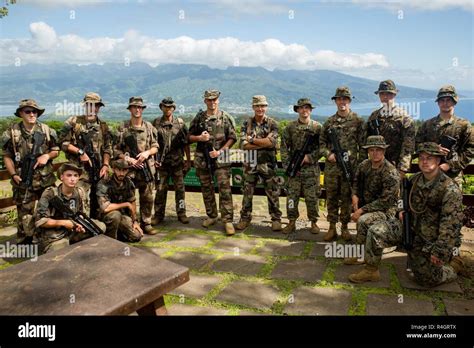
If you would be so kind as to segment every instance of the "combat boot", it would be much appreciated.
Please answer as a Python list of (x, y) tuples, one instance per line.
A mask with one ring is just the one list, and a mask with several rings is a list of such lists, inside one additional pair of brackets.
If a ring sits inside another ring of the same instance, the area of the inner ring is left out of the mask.
[(272, 231), (281, 231), (282, 229), (281, 221), (279, 220), (274, 220), (276, 221), (272, 221)]
[(352, 239), (352, 237), (348, 229), (348, 225), (346, 224), (342, 224), (341, 231), (341, 236), (344, 241), (351, 241)]
[(184, 214), (178, 216), (178, 220), (183, 224), (189, 224), (189, 222), (190, 222), (188, 217)]
[(226, 222), (225, 225), (225, 231), (227, 236), (231, 236), (235, 234), (235, 230), (233, 225), (232, 222)]
[(207, 228), (213, 225), (217, 222), (217, 218), (208, 218), (202, 222), (202, 226), (206, 228)]
[(464, 273), (465, 267), (465, 266), (464, 262), (460, 256), (457, 256), (453, 257), (450, 263), (450, 265), (458, 275)]
[(361, 265), (365, 263), (365, 261), (364, 260), (360, 261), (359, 258), (355, 257), (347, 257), (343, 259), (343, 264), (348, 265)]
[(337, 239), (336, 223), (331, 222), (327, 233), (323, 240), (326, 242), (330, 242), (336, 239)]
[(154, 229), (151, 224), (147, 224), (142, 226), (142, 229), (144, 233), (150, 235), (154, 235), (158, 233), (158, 230)]
[(155, 215), (152, 219), (151, 221), (151, 225), (154, 226), (156, 226), (160, 224), (163, 220), (163, 218)]
[(241, 219), (237, 225), (236, 224), (236, 229), (239, 230), (243, 230), (247, 228), (250, 224), (250, 221), (244, 220)]
[(296, 229), (296, 227), (295, 220), (289, 220), (289, 222), (287, 226), (282, 230), (282, 233), (287, 234), (294, 233)]
[(311, 233), (316, 234), (318, 234), (320, 231), (320, 229), (317, 224), (317, 221), (312, 221), (311, 224)]
[(379, 281), (380, 279), (380, 274), (379, 270), (377, 266), (366, 265), (363, 270), (357, 273), (352, 274), (348, 277), (351, 282), (357, 283), (361, 283), (371, 281)]

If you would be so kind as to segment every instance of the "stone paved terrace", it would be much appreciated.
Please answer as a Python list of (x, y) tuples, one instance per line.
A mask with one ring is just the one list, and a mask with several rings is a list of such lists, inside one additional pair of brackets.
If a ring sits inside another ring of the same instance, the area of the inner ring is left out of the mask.
[[(402, 252), (386, 250), (381, 268), (381, 281), (356, 286), (348, 281), (347, 276), (363, 266), (347, 266), (342, 264), (342, 259), (325, 257), (325, 244), (323, 239), (328, 227), (323, 207), (320, 221), (321, 233), (313, 236), (309, 231), (304, 202), (300, 202), (300, 214), (299, 229), (295, 241), (289, 242), (283, 234), (271, 231), (265, 197), (254, 196), (254, 217), (250, 228), (231, 237), (226, 237), (220, 222), (208, 230), (200, 226), (205, 214), (200, 193), (186, 193), (187, 212), (191, 219), (190, 225), (182, 225), (177, 220), (174, 207), (174, 193), (169, 191), (166, 221), (158, 228), (160, 232), (153, 236), (145, 236), (140, 243), (133, 245), (190, 268), (190, 281), (166, 296), (165, 300), (170, 314), (175, 315), (474, 315), (474, 229), (463, 228), (464, 240), (461, 253), (468, 265), (466, 275), (459, 277), (457, 282), (425, 290), (410, 280), (405, 271), (406, 256)], [(1, 242), (14, 239), (15, 228), (11, 226), (2, 229), (0, 233)], [(242, 196), (234, 195), (235, 222), (238, 221)], [(0, 270), (9, 266), (15, 261), (0, 259)], [(285, 202), (282, 197), (281, 206), (286, 217)], [(351, 232), (355, 235), (355, 224), (350, 224)]]

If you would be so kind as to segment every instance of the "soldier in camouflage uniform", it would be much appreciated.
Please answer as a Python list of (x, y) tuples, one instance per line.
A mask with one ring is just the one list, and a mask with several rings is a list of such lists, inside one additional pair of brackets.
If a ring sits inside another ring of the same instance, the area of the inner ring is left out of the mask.
[[(320, 232), (317, 222), (319, 215), (320, 176), (319, 159), (320, 157), (319, 140), (313, 143), (309, 153), (305, 155), (301, 169), (294, 178), (288, 178), (287, 212), (289, 223), (283, 230), (284, 234), (294, 233), (296, 230), (296, 221), (299, 216), (298, 208), (300, 197), (304, 197), (307, 209), (308, 218), (311, 222), (311, 232), (316, 234)], [(301, 149), (305, 141), (308, 136), (316, 135), (319, 139), (322, 129), (321, 123), (311, 119), (311, 113), (314, 108), (313, 104), (309, 98), (301, 98), (293, 108), (299, 115), (297, 120), (290, 122), (284, 130), (282, 135), (281, 158), (284, 170), (287, 169), (291, 158), (296, 151)]]
[[(414, 236), (412, 249), (408, 251), (409, 262), (416, 282), (424, 286), (434, 286), (457, 279), (456, 273), (461, 271), (460, 264), (453, 261), (453, 254), (457, 258), (459, 250), (455, 248), (455, 242), (460, 232), (462, 218), (461, 214), (462, 194), (458, 186), (438, 167), (444, 154), (440, 151), (437, 143), (420, 143), (418, 147), (420, 172), (409, 178), (412, 186), (409, 196), (409, 201), (411, 220), (411, 230)], [(370, 281), (376, 281), (380, 279), (379, 266), (384, 248), (402, 244), (403, 225), (401, 213), (398, 217), (373, 224), (368, 230), (365, 246), (365, 257), (366, 267), (361, 271), (349, 276), (350, 281), (358, 283)]]
[(462, 171), (474, 158), (474, 133), (472, 132), (470, 122), (455, 115), (454, 110), (459, 99), (454, 86), (447, 85), (440, 88), (436, 100), (438, 104), (440, 111), (439, 115), (428, 120), (423, 123), (416, 136), (416, 145), (425, 142), (435, 142), (440, 145), (442, 138), (447, 136), (452, 137), (455, 143), (451, 149), (445, 148), (439, 145), (439, 150), (447, 157), (440, 165), (440, 169), (457, 182), (461, 187), (462, 177)]
[(112, 161), (113, 174), (100, 180), (97, 187), (97, 194), (100, 211), (100, 220), (104, 222), (106, 226), (106, 235), (112, 238), (128, 242), (138, 242), (142, 238), (143, 233), (137, 220), (136, 208), (135, 186), (131, 179), (127, 176), (129, 169), (128, 163), (122, 159)]
[[(61, 240), (66, 237), (69, 241), (69, 245), (75, 243), (87, 238), (91, 237), (82, 226), (68, 219), (65, 219), (61, 212), (50, 205), (51, 200), (56, 196), (59, 196), (64, 204), (70, 208), (74, 212), (84, 212), (84, 202), (86, 194), (83, 188), (78, 186), (79, 179), (83, 169), (72, 163), (64, 163), (58, 170), (58, 176), (62, 183), (57, 187), (48, 187), (43, 193), (38, 203), (36, 211), (35, 222), (41, 252), (45, 253), (58, 248)], [(104, 233), (106, 229), (105, 224), (97, 220), (93, 220)]]
[[(184, 224), (188, 224), (189, 220), (186, 214), (184, 177), (191, 166), (190, 159), (190, 149), (188, 143), (188, 129), (182, 118), (173, 115), (176, 105), (172, 98), (169, 97), (162, 100), (159, 106), (163, 113), (163, 116), (155, 119), (152, 124), (157, 129), (157, 138), (159, 146), (158, 158), (155, 164), (158, 171), (159, 180), (157, 183), (157, 190), (155, 198), (155, 215), (152, 221), (152, 225), (158, 225), (164, 218), (167, 198), (168, 186), (168, 181), (170, 177), (172, 178), (175, 192), (175, 200), (177, 216), (179, 221)], [(185, 152), (187, 160), (185, 163), (183, 156)]]
[[(98, 168), (94, 168), (95, 173), (98, 173), (100, 178), (105, 176), (108, 172), (110, 159), (112, 155), (112, 136), (106, 123), (98, 118), (100, 108), (104, 106), (101, 98), (97, 93), (89, 92), (84, 97), (83, 102), (85, 109), (85, 115), (76, 116), (72, 116), (66, 120), (59, 134), (59, 142), (69, 161), (84, 169), (89, 169), (93, 165), (89, 155), (85, 152), (86, 144), (85, 138), (91, 137), (94, 156), (98, 159)], [(94, 192), (91, 191), (92, 180), (89, 176), (88, 170), (83, 170), (78, 186), (82, 187), (86, 191), (85, 211), (90, 212), (90, 216), (96, 218), (98, 213), (97, 200)]]
[(255, 115), (244, 121), (241, 132), (240, 148), (248, 153), (252, 152), (256, 153), (256, 156), (247, 156), (247, 158), (253, 158), (255, 161), (247, 161), (244, 165), (244, 169), (243, 174), (244, 178), (242, 208), (240, 221), (236, 227), (239, 231), (247, 228), (251, 221), (253, 193), (260, 178), (263, 181), (265, 192), (267, 196), (268, 208), (271, 218), (273, 231), (281, 231), (281, 211), (279, 207), (279, 189), (276, 174), (277, 161), (276, 156), (278, 141), (278, 124), (274, 119), (267, 116), (266, 112), (268, 105), (265, 95), (255, 95), (252, 100), (252, 105)]
[(390, 147), (386, 150), (385, 157), (388, 161), (394, 164), (402, 177), (410, 170), (411, 162), (411, 156), (415, 149), (415, 125), (413, 120), (404, 109), (400, 108), (395, 102), (395, 97), (398, 92), (396, 88), (395, 83), (391, 80), (381, 81), (378, 91), (374, 93), (379, 95), (380, 100), (383, 105), (382, 107), (372, 112), (366, 124), (365, 138), (372, 135), (382, 135), (387, 143)]
[[(342, 238), (347, 241), (352, 239), (348, 229), (348, 223), (350, 222), (351, 208), (351, 183), (345, 177), (342, 170), (336, 161), (336, 156), (332, 145), (330, 141), (328, 131), (331, 130), (336, 132), (341, 147), (349, 156), (349, 171), (353, 175), (364, 154), (361, 145), (364, 141), (363, 131), (364, 125), (363, 119), (350, 109), (350, 105), (352, 98), (350, 89), (347, 86), (337, 87), (335, 95), (331, 98), (335, 101), (338, 111), (324, 123), (320, 140), (320, 154), (326, 158), (324, 174), (324, 182), (326, 190), (326, 197), (328, 214), (327, 219), (330, 224), (328, 232), (323, 240), (328, 242), (337, 239), (336, 224), (340, 218), (342, 225), (341, 230)], [(339, 207), (341, 211), (339, 216)]]
[[(131, 97), (127, 108), (130, 112), (132, 118), (118, 127), (116, 142), (114, 146), (114, 157), (117, 158), (125, 159), (130, 166), (130, 170), (128, 174), (135, 184), (139, 191), (139, 201), (140, 209), (141, 227), (146, 234), (154, 235), (158, 232), (151, 225), (155, 169), (155, 163), (154, 156), (158, 151), (157, 134), (156, 130), (150, 122), (143, 120), (142, 115), (143, 110), (146, 108), (141, 97)], [(126, 142), (131, 139), (136, 144), (139, 152), (136, 156), (132, 156), (132, 150)]]
[[(56, 179), (53, 171), (52, 160), (58, 156), (59, 152), (59, 148), (56, 144), (56, 135), (55, 131), (37, 120), (43, 113), (44, 109), (40, 108), (34, 100), (30, 99), (26, 99), (21, 101), (15, 113), (16, 116), (22, 118), (21, 122), (13, 124), (2, 134), (2, 146), (5, 166), (11, 177), (11, 183), (13, 187), (13, 200), (17, 207), (17, 244), (33, 242), (34, 232), (34, 223), (33, 218), (35, 203), (47, 187), (54, 186)], [(25, 157), (33, 152), (33, 137), (36, 132), (42, 133), (44, 139), (38, 149), (36, 163), (34, 169), (31, 187), (25, 187), (22, 183), (22, 166), (25, 162)]]
[[(202, 225), (207, 228), (217, 222), (217, 208), (213, 180), (205, 158), (205, 147), (209, 146), (209, 154), (211, 158), (227, 158), (226, 154), (228, 151), (237, 140), (234, 123), (232, 117), (226, 112), (218, 109), (220, 92), (216, 90), (207, 90), (204, 94), (204, 101), (207, 107), (206, 111), (199, 111), (191, 123), (189, 131), (189, 137), (190, 143), (194, 142), (198, 142), (194, 157), (194, 165), (201, 184), (204, 202), (206, 209), (207, 219), (203, 221)], [(225, 225), (226, 235), (233, 235), (235, 231), (232, 223), (233, 219), (233, 210), (232, 195), (230, 181), (230, 169), (231, 165), (230, 161), (217, 160), (215, 174), (219, 191), (219, 209), (221, 213), (221, 217)]]
[[(389, 145), (386, 144), (382, 136), (370, 136), (364, 148), (368, 150), (369, 159), (364, 160), (358, 167), (354, 179), (352, 190), (352, 203), (354, 212), (350, 218), (357, 223), (357, 229), (356, 244), (365, 244), (367, 232), (370, 226), (376, 222), (389, 220), (395, 216), (400, 189), (400, 176), (395, 167), (384, 156), (385, 152)], [(351, 258), (344, 258), (344, 264), (351, 265), (362, 263), (352, 256)]]

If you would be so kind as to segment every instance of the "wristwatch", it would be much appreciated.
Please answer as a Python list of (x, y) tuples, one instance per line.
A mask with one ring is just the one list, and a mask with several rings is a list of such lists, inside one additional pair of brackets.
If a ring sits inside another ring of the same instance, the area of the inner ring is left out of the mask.
[(81, 156), (85, 153), (83, 149), (79, 149), (78, 152), (79, 156)]

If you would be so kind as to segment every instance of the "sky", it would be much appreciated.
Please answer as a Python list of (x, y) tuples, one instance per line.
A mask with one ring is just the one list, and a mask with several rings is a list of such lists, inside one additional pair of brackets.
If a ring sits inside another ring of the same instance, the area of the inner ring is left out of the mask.
[(16, 4), (9, 6), (9, 16), (0, 19), (0, 65), (27, 64), (31, 63), (52, 64), (56, 63), (89, 64), (145, 62), (153, 66), (169, 63), (205, 64), (215, 68), (225, 68), (229, 66), (257, 66), (269, 69), (294, 69), (303, 70), (326, 69), (377, 80), (392, 79), (398, 84), (434, 90), (445, 84), (453, 84), (460, 90), (474, 90), (474, 0), (414, 0), (384, 1), (357, 0), (337, 1), (269, 1), (263, 0), (245, 1), (205, 1), (111, 0), (107, 1), (85, 0), (17, 0)]

